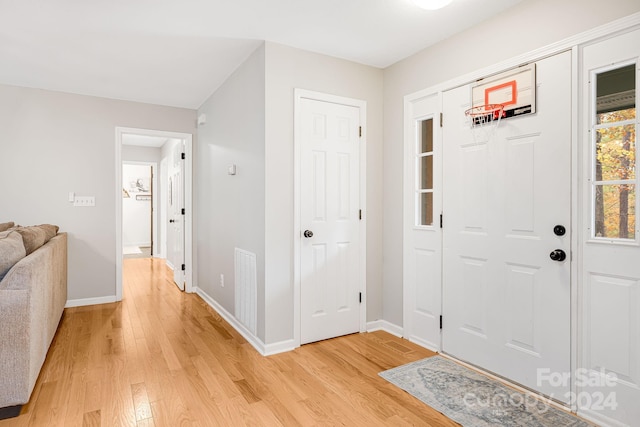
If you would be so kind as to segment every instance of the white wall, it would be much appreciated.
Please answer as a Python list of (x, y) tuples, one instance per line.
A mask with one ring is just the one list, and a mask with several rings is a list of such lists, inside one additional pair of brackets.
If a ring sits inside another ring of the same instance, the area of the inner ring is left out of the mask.
[(129, 197), (123, 197), (122, 205), (123, 217), (122, 226), (123, 232), (122, 241), (124, 246), (150, 246), (152, 237), (151, 228), (152, 223), (151, 218), (151, 199), (145, 199), (141, 200), (136, 196), (141, 195), (151, 195), (151, 188), (149, 185), (148, 192), (140, 193), (131, 192), (131, 183), (135, 182), (139, 179), (143, 179), (150, 183), (151, 177), (151, 166), (147, 165), (131, 164), (123, 164), (122, 176), (123, 180), (123, 188), (129, 193)]
[(367, 206), (363, 208), (367, 221), (367, 316), (369, 321), (376, 320), (382, 316), (382, 196), (382, 112), (382, 70), (375, 68), (267, 42), (265, 58), (266, 81), (265, 182), (265, 306), (265, 343), (272, 344), (293, 339), (293, 224), (293, 138), (294, 116), (294, 89), (299, 88), (367, 101)]
[[(197, 278), (198, 288), (212, 298), (228, 312), (234, 315), (234, 251), (236, 247), (256, 254), (257, 261), (258, 309), (257, 316), (258, 322), (257, 335), (264, 343), (265, 333), (264, 308), (265, 237), (265, 78), (265, 50), (262, 44), (198, 110), (198, 114), (206, 114), (207, 123), (199, 127), (196, 153), (197, 251)], [(228, 175), (228, 166), (236, 164), (237, 175)], [(220, 274), (225, 274), (225, 287), (220, 286)]]
[(402, 246), (403, 132), (403, 97), (407, 95), (502, 61), (521, 55), (630, 14), (640, 11), (640, 2), (636, 0), (612, 0), (605, 3), (598, 0), (530, 0), (521, 3), (502, 14), (477, 26), (418, 53), (384, 70), (384, 221), (383, 316), (385, 320), (398, 326), (402, 325)]
[[(127, 145), (123, 144), (122, 149), (121, 155), (123, 162), (129, 161), (130, 162), (141, 162), (160, 163), (161, 157), (161, 148), (153, 147), (139, 146)], [(122, 139), (126, 139), (128, 135), (124, 135)]]
[[(116, 213), (115, 205), (116, 189), (120, 186), (115, 177), (115, 126), (194, 133), (196, 114), (194, 110), (175, 108), (0, 85), (0, 184), (1, 188), (0, 209), (2, 217), (24, 225), (46, 223), (58, 224), (61, 230), (69, 233), (68, 252), (68, 300), (98, 299), (115, 297)], [(74, 207), (67, 201), (70, 190), (79, 195), (96, 196), (96, 207)]]

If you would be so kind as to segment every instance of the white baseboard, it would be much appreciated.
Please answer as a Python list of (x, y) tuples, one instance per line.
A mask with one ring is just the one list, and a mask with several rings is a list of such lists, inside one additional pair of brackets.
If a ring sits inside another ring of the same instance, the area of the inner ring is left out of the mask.
[(403, 337), (403, 328), (384, 320), (375, 320), (377, 321), (367, 322), (367, 332), (371, 332), (381, 330), (389, 333), (398, 337)]
[(70, 308), (74, 307), (94, 305), (112, 303), (117, 301), (115, 294), (114, 296), (99, 297), (82, 299), (67, 300), (65, 308)]
[(293, 339), (270, 344), (264, 344), (258, 337), (253, 334), (230, 313), (210, 296), (200, 288), (196, 288), (195, 292), (212, 308), (239, 333), (263, 356), (267, 356), (288, 351), (295, 349), (294, 341)]

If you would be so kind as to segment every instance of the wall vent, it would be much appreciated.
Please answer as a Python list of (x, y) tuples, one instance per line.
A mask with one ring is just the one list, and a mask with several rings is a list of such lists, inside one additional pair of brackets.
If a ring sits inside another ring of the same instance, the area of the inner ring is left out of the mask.
[(235, 280), (235, 317), (241, 323), (254, 335), (256, 334), (257, 324), (257, 285), (256, 254), (237, 248), (235, 248), (234, 260)]

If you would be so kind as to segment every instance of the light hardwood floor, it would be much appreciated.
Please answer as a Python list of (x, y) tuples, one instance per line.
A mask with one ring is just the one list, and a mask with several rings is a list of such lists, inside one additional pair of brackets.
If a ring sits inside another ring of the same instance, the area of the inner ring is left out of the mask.
[(66, 309), (65, 313), (29, 403), (24, 406), (19, 417), (0, 421), (0, 427), (19, 426), (328, 426), (336, 425), (373, 427), (390, 425), (449, 426), (459, 425), (379, 377), (381, 371), (433, 355), (430, 351), (383, 332), (357, 334), (306, 345), (294, 351), (267, 357), (262, 356), (198, 296), (180, 292), (170, 280), (163, 262), (150, 259), (126, 259), (124, 263), (124, 299), (118, 303)]

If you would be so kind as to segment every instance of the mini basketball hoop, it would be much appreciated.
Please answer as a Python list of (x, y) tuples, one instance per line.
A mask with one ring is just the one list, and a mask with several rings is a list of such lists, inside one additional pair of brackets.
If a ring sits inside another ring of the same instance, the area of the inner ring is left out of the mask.
[(473, 135), (475, 143), (486, 142), (490, 140), (493, 134), (499, 125), (500, 121), (506, 114), (504, 110), (504, 105), (500, 104), (486, 104), (473, 107), (465, 110), (465, 116), (471, 118), (471, 131)]

